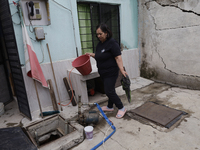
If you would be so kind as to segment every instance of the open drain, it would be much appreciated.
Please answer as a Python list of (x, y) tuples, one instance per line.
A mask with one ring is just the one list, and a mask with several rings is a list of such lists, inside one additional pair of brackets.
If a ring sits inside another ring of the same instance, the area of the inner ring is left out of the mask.
[(148, 102), (135, 109), (130, 111), (129, 113), (131, 113), (140, 117), (145, 118), (145, 119), (150, 121), (154, 123), (162, 126), (166, 128), (170, 128), (173, 125), (179, 120), (180, 120), (182, 116), (187, 114), (186, 112), (182, 111), (167, 107), (168, 106), (156, 104), (155, 102)]
[[(38, 144), (40, 146), (48, 143), (58, 139), (63, 136), (58, 130), (54, 130), (56, 131), (52, 131), (48, 133), (46, 133), (43, 135), (42, 135), (39, 137), (36, 135), (37, 146)], [(35, 134), (37, 134), (36, 131)]]
[(31, 140), (34, 144), (36, 146), (41, 150), (57, 149), (58, 150), (64, 149), (68, 149), (74, 146), (75, 146), (84, 140), (83, 130), (83, 126), (75, 122), (69, 122), (67, 121), (62, 117), (58, 115), (53, 116), (34, 123), (30, 125), (25, 128), (26, 132)]

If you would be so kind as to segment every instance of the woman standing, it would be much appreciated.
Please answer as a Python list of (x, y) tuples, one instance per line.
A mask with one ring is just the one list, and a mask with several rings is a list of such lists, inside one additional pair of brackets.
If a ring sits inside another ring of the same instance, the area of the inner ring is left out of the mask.
[(106, 24), (101, 24), (97, 26), (96, 31), (96, 35), (99, 40), (99, 42), (96, 47), (96, 52), (94, 53), (85, 53), (95, 58), (97, 65), (98, 71), (102, 80), (103, 80), (105, 93), (109, 99), (108, 101), (108, 105), (107, 106), (103, 106), (102, 109), (104, 111), (114, 111), (113, 104), (115, 104), (118, 109), (118, 112), (116, 116), (118, 118), (122, 118), (126, 112), (126, 110), (121, 101), (115, 90), (115, 84), (118, 77), (119, 69), (123, 75), (124, 76), (129, 75), (124, 71), (123, 64), (121, 55), (121, 51), (119, 45), (116, 40), (115, 41), (112, 37), (112, 33)]

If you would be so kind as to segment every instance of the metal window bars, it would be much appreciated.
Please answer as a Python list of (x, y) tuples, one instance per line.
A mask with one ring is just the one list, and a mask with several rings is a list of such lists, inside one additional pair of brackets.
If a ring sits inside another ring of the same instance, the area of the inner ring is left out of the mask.
[(99, 42), (97, 38), (96, 37), (96, 26), (100, 23), (106, 23), (109, 27), (111, 30), (113, 34), (113, 38), (120, 44), (120, 32), (119, 5), (113, 5), (101, 3), (100, 3), (79, 2), (78, 1), (77, 9), (78, 7), (78, 12), (79, 26), (80, 35), (82, 50), (82, 54), (86, 53), (87, 52), (95, 52), (95, 48), (98, 42)]

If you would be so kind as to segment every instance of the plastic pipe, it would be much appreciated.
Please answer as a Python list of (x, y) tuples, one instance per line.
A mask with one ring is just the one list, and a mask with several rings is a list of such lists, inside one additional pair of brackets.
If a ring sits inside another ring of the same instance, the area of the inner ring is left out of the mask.
[(115, 126), (112, 124), (105, 114), (101, 108), (98, 104), (99, 103), (94, 103), (97, 107), (107, 122), (112, 128), (113, 130), (113, 132), (98, 144), (91, 149), (91, 150), (95, 150), (100, 146), (104, 143), (103, 142), (107, 141), (107, 139), (108, 139), (113, 135), (116, 130)]

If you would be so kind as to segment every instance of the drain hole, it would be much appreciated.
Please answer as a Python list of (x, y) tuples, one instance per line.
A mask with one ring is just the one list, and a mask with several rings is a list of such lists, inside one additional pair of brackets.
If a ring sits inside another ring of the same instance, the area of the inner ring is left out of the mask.
[(36, 139), (38, 146), (40, 146), (51, 142), (57, 139), (58, 139), (63, 136), (58, 130), (54, 130), (54, 131), (47, 133), (39, 137), (37, 138), (39, 139)]
[[(40, 148), (40, 146), (46, 146), (51, 143), (54, 142), (60, 143), (59, 142), (59, 140), (63, 138), (69, 138), (65, 136), (75, 131), (79, 132), (77, 130), (77, 129), (67, 122), (65, 119), (58, 115), (56, 115), (38, 122), (26, 127), (26, 130), (28, 135), (31, 140), (36, 146)], [(51, 149), (54, 149), (52, 146)]]

